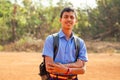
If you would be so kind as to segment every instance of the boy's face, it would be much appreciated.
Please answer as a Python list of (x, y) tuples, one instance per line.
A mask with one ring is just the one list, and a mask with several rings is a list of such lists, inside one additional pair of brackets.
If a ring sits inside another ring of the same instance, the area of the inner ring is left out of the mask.
[(75, 25), (77, 21), (76, 18), (75, 13), (71, 11), (72, 12), (64, 12), (62, 16), (62, 18), (60, 18), (61, 26), (62, 24), (62, 29), (72, 30), (73, 26)]

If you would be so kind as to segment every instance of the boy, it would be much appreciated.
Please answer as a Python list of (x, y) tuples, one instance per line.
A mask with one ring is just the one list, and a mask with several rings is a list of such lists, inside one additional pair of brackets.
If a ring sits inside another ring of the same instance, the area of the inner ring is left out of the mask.
[(77, 16), (75, 10), (69, 7), (67, 7), (63, 9), (60, 15), (60, 19), (61, 27), (60, 31), (58, 32), (59, 38), (59, 45), (56, 57), (55, 56), (55, 60), (53, 60), (54, 51), (53, 50), (53, 36), (51, 35), (49, 35), (46, 39), (43, 50), (43, 54), (42, 54), (45, 58), (46, 70), (50, 73), (50, 77), (49, 80), (69, 80), (67, 79), (72, 80), (78, 80), (77, 75), (78, 74), (84, 74), (86, 69), (85, 66), (85, 62), (89, 61), (88, 60), (86, 47), (84, 42), (81, 38), (77, 38), (79, 39), (80, 48), (79, 55), (76, 62), (75, 59), (76, 59), (75, 52), (75, 47), (74, 38), (75, 36), (72, 30), (73, 30), (75, 23), (76, 25), (77, 20)]

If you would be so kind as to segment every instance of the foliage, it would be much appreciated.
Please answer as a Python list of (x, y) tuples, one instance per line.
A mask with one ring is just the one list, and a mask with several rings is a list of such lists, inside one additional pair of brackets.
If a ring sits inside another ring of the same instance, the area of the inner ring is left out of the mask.
[[(5, 45), (6, 46), (7, 44), (14, 45), (15, 49), (19, 49), (19, 47), (20, 47), (27, 44), (29, 40), (33, 39), (31, 38), (38, 40), (45, 40), (46, 36), (55, 32), (58, 32), (61, 27), (60, 23), (59, 22), (59, 18), (60, 12), (63, 8), (64, 7), (69, 6), (73, 6), (72, 3), (68, 2), (68, 0), (59, 0), (56, 6), (53, 6), (53, 0), (49, 0), (49, 6), (45, 6), (42, 4), (42, 0), (38, 0), (38, 2), (33, 3), (32, 0), (23, 0), (23, 6), (22, 6), (18, 4), (17, 0), (15, 0), (15, 3), (11, 3), (11, 1), (9, 0), (0, 0), (0, 44), (4, 46)], [(74, 32), (79, 36), (85, 39), (92, 39), (105, 40), (110, 41), (108, 40), (116, 41), (120, 41), (120, 0), (96, 0), (97, 2), (97, 7), (92, 9), (89, 7), (88, 7), (84, 10), (80, 8), (76, 8), (78, 16), (78, 22), (76, 26), (75, 24)], [(29, 45), (30, 44), (29, 46), (31, 46), (30, 41)]]
[(78, 14), (77, 18), (78, 22), (77, 20), (77, 25), (75, 26), (74, 31), (77, 35), (82, 37), (83, 38), (88, 38), (89, 36), (90, 35), (87, 36), (86, 34), (90, 34), (89, 31), (89, 26), (88, 17), (86, 13), (87, 12), (82, 11), (79, 7), (77, 10), (77, 16)]
[(98, 6), (97, 8), (90, 11), (89, 14), (89, 20), (92, 25), (91, 30), (92, 33), (93, 31), (92, 35), (95, 36), (92, 38), (97, 39), (104, 40), (108, 38), (109, 38), (108, 41), (109, 39), (110, 41), (110, 37), (112, 41), (114, 38), (114, 41), (120, 41), (120, 32), (119, 34), (120, 30), (120, 13), (119, 15), (120, 9), (120, 0), (98, 0), (97, 2)]

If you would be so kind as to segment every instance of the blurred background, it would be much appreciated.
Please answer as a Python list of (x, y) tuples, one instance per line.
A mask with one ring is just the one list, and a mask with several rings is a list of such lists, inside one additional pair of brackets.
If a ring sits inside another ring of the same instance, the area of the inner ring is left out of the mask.
[(120, 0), (0, 0), (0, 80), (41, 80), (39, 74), (38, 76), (39, 70), (39, 65), (42, 61), (43, 59), (41, 55), (45, 39), (48, 35), (53, 33), (58, 32), (61, 27), (59, 20), (60, 11), (65, 7), (70, 6), (75, 8), (77, 12), (78, 18), (78, 23), (75, 25), (74, 30), (75, 34), (80, 37), (84, 39), (87, 47), (89, 60), (87, 64), (87, 70), (85, 74), (84, 75), (80, 75), (77, 77), (81, 80), (120, 80)]
[(96, 52), (94, 53), (105, 51), (109, 51), (111, 50), (113, 52), (120, 53), (120, 26), (120, 0), (76, 0), (78, 1), (72, 0), (0, 0), (0, 51), (25, 51), (30, 52), (32, 51), (37, 52), (41, 52), (42, 50), (45, 38), (50, 34), (57, 32), (58, 32), (61, 27), (59, 20), (60, 11), (65, 7), (67, 6), (71, 6), (75, 8), (77, 12), (78, 18), (78, 22), (76, 26), (75, 24), (74, 30), (75, 34), (82, 38), (86, 41), (88, 52)]

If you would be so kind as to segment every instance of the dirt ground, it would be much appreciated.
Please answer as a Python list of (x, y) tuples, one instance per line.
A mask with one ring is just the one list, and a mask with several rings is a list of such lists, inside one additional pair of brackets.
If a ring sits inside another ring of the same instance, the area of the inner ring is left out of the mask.
[[(38, 74), (39, 73), (39, 69), (38, 67), (41, 61), (42, 61), (41, 54), (37, 53), (33, 53), (17, 52), (0, 52), (0, 80), (41, 80)], [(90, 54), (88, 55), (89, 59), (88, 63), (87, 64), (87, 70), (85, 74), (83, 75), (79, 75), (79, 80), (120, 80), (120, 54), (111, 54), (113, 55), (107, 54), (99, 54), (95, 53), (97, 54)]]

